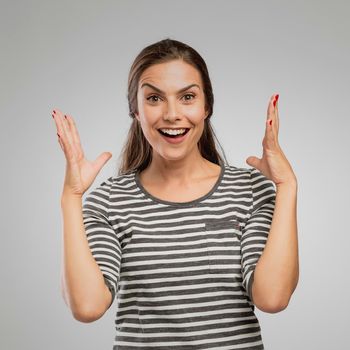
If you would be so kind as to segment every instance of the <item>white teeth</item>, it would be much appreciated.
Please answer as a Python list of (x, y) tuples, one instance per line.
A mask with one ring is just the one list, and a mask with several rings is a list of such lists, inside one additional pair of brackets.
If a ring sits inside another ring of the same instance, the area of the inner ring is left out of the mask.
[(175, 130), (171, 129), (159, 129), (163, 132), (171, 135), (177, 135), (185, 133), (186, 129), (179, 129)]

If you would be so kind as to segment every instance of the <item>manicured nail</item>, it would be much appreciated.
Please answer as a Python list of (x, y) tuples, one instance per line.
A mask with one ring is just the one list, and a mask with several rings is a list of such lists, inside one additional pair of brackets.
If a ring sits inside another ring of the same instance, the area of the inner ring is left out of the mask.
[(279, 97), (279, 95), (278, 93), (275, 97), (274, 103), (273, 101), (274, 107), (275, 107)]
[(67, 119), (67, 117), (68, 116), (64, 115), (65, 119)]
[(52, 113), (52, 118), (54, 118), (54, 115)]
[(60, 139), (60, 136), (57, 132), (57, 135)]
[(272, 118), (269, 122), (270, 125), (272, 125)]
[(53, 113), (56, 114), (56, 112), (57, 111), (53, 110)]

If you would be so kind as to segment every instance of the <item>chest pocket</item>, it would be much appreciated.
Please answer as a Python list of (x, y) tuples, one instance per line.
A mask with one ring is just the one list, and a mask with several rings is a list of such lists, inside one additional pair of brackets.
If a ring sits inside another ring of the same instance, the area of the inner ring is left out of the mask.
[(230, 278), (235, 277), (241, 280), (241, 237), (242, 233), (241, 231), (240, 222), (236, 220), (221, 220), (216, 219), (205, 222), (205, 231), (207, 243), (209, 266), (210, 272), (220, 275), (228, 274)]

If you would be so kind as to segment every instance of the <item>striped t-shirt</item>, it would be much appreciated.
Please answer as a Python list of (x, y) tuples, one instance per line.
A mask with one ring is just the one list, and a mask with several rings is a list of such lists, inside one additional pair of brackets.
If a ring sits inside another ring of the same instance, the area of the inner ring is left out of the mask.
[(142, 186), (138, 171), (112, 176), (93, 189), (86, 197), (83, 204), (83, 218), (89, 247), (113, 296), (117, 298), (115, 325), (116, 332), (112, 350), (199, 350), (264, 349), (259, 322), (255, 314), (251, 294), (255, 266), (265, 247), (274, 211), (276, 193), (274, 183), (255, 168), (240, 168), (223, 163), (219, 178), (207, 194), (195, 200), (184, 202), (171, 202), (154, 197)]

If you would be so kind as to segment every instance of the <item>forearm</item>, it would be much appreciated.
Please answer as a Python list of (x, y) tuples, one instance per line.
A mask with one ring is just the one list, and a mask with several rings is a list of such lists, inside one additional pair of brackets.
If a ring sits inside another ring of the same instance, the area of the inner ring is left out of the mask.
[(254, 302), (258, 305), (267, 305), (266, 308), (279, 309), (285, 308), (298, 282), (299, 274), (298, 249), (297, 224), (297, 183), (277, 185), (276, 193), (275, 208), (267, 241), (263, 252), (255, 268), (252, 290)]
[(96, 262), (91, 253), (86, 236), (83, 220), (82, 211), (82, 199), (77, 196), (62, 196), (61, 201), (61, 206), (63, 218), (63, 255), (61, 283), (65, 301), (72, 311), (74, 317), (82, 321), (88, 321), (91, 317), (91, 320), (99, 314), (98, 310), (105, 310), (109, 303), (110, 293), (104, 282), (103, 276)]

